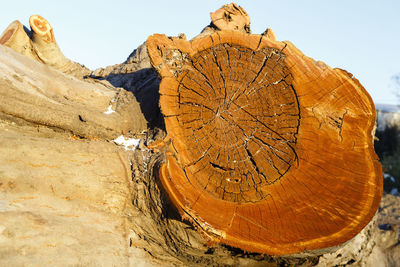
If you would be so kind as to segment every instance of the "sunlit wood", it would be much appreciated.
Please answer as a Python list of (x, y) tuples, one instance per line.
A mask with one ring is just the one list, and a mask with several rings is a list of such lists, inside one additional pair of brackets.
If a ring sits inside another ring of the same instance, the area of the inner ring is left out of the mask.
[(4, 31), (0, 37), (0, 45), (4, 45), (13, 49), (19, 53), (34, 59), (39, 60), (36, 54), (33, 50), (33, 47), (30, 39), (22, 24), (18, 20), (14, 20)]
[(18, 21), (15, 21), (9, 25), (0, 37), (0, 44), (9, 47), (18, 52), (28, 57), (57, 69), (65, 73), (73, 75), (80, 78), (90, 75), (91, 71), (84, 66), (70, 60), (64, 56), (55, 39), (52, 27), (48, 21), (39, 15), (32, 15), (29, 20), (31, 32)]
[(165, 142), (169, 147), (167, 159), (160, 172), (161, 179), (173, 203), (177, 206), (184, 218), (189, 220), (213, 242), (220, 242), (250, 251), (271, 254), (288, 254), (338, 245), (355, 236), (370, 220), (375, 213), (381, 196), (382, 186), (381, 168), (373, 148), (373, 131), (375, 123), (375, 109), (370, 96), (352, 74), (340, 69), (335, 69), (305, 56), (291, 42), (277, 42), (272, 32), (261, 35), (252, 35), (235, 31), (221, 31), (190, 41), (158, 35), (149, 36), (147, 45), (152, 64), (161, 76), (160, 93), (160, 106), (165, 118), (165, 125), (168, 136)]
[(50, 43), (55, 42), (55, 40), (53, 30), (50, 24), (42, 17), (38, 15), (32, 15), (29, 20), (29, 23), (34, 33), (44, 37), (45, 41)]
[(213, 25), (220, 30), (236, 30), (246, 32), (250, 32), (250, 18), (246, 12), (242, 7), (232, 3), (231, 4), (225, 5), (220, 8), (214, 12), (210, 13), (211, 20)]

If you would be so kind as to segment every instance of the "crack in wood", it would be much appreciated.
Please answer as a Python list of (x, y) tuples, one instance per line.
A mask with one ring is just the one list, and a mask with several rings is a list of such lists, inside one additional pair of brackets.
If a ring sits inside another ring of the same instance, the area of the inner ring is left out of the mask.
[(266, 198), (261, 189), (281, 179), (297, 161), (297, 155), (295, 149), (299, 124), (300, 112), (296, 94), (291, 82), (292, 76), (285, 64), (283, 50), (268, 48), (256, 51), (234, 44), (222, 43), (201, 51), (187, 59), (186, 64), (178, 75), (177, 98), (178, 109), (181, 115), (177, 114), (177, 120), (189, 145), (188, 153), (191, 160), (184, 168), (190, 167), (197, 180), (209, 194), (224, 200), (236, 202), (256, 202)]

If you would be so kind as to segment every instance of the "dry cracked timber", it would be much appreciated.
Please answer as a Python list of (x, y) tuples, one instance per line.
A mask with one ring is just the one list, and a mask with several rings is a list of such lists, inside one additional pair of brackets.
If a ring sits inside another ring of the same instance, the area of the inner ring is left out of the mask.
[[(394, 266), (398, 244), (393, 218), (378, 217), (379, 225), (389, 222), (392, 226), (378, 230), (375, 220), (352, 240), (334, 253), (319, 252), (315, 255), (295, 255), (287, 257), (271, 257), (255, 253), (249, 253), (223, 245), (208, 246), (198, 232), (189, 224), (182, 222), (159, 182), (158, 169), (164, 158), (163, 153), (153, 152), (142, 146), (165, 136), (157, 108), (159, 79), (149, 64), (146, 48), (142, 46), (133, 53), (125, 63), (96, 71), (96, 81), (75, 79), (0, 46), (1, 93), (4, 100), (0, 105), (0, 155), (1, 160), (0, 171), (0, 265), (22, 265), (31, 266), (47, 264), (51, 265), (124, 266), (171, 266), (214, 265), (280, 266), (286, 264), (309, 266), (314, 265), (372, 265), (377, 263)], [(133, 150), (126, 150), (111, 141), (122, 134), (142, 140), (139, 147)], [(381, 208), (386, 216), (388, 210), (397, 207), (391, 196), (385, 196), (389, 201)], [(111, 107), (114, 113), (104, 114)]]

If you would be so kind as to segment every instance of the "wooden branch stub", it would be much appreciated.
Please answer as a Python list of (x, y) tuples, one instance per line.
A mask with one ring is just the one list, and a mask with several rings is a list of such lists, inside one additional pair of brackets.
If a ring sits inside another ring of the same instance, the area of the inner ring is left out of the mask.
[(55, 39), (54, 35), (53, 30), (49, 22), (42, 17), (38, 15), (32, 15), (29, 20), (30, 26), (32, 30), (31, 34), (32, 44), (36, 53), (39, 57), (42, 62), (54, 68), (61, 70), (62, 72), (66, 72), (73, 68), (74, 63), (65, 57), (58, 45)]
[(55, 39), (52, 27), (51, 26), (44, 18), (39, 15), (32, 15), (29, 20), (29, 22), (30, 26), (34, 33), (40, 35), (45, 42), (50, 43), (55, 43)]
[(160, 106), (165, 118), (167, 137), (164, 143), (169, 144), (169, 151), (166, 155), (167, 160), (160, 170), (162, 183), (185, 219), (191, 220), (212, 242), (221, 242), (249, 251), (270, 254), (288, 254), (338, 245), (355, 236), (370, 220), (376, 212), (382, 191), (381, 168), (373, 147), (372, 132), (375, 122), (375, 110), (371, 98), (358, 81), (346, 71), (332, 68), (305, 56), (291, 42), (278, 42), (268, 35), (251, 35), (236, 31), (218, 31), (213, 34), (190, 41), (158, 35), (149, 36), (147, 43), (150, 61), (161, 77), (160, 91)]
[(210, 15), (213, 25), (216, 26), (220, 30), (235, 30), (250, 33), (250, 18), (246, 12), (243, 8), (233, 3), (223, 6), (219, 9), (214, 12), (211, 12)]
[(71, 74), (79, 78), (89, 75), (91, 71), (85, 67), (66, 58), (59, 47), (54, 36), (53, 29), (48, 21), (38, 15), (32, 15), (29, 20), (31, 32), (22, 25), (19, 21), (15, 21), (9, 25), (0, 37), (0, 44), (4, 45), (28, 57), (57, 69), (67, 74)]

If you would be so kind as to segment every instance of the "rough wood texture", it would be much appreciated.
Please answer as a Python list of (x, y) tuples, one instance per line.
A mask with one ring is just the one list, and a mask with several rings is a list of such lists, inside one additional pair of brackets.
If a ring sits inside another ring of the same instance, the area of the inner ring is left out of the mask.
[[(262, 262), (276, 261), (267, 256), (236, 253), (224, 247), (208, 248), (197, 231), (180, 220), (165, 199), (165, 194), (158, 185), (157, 167), (163, 154), (153, 153), (144, 147), (127, 151), (109, 141), (122, 133), (128, 136), (142, 137), (141, 144), (154, 140), (143, 122), (143, 117), (131, 93), (120, 88), (106, 87), (100, 82), (87, 83), (62, 73), (21, 55), (6, 47), (0, 47), (0, 89), (2, 100), (0, 104), (0, 193), (0, 266), (22, 265), (27, 266), (47, 265), (60, 266), (70, 265), (103, 266), (190, 266), (195, 264), (215, 266), (237, 265), (256, 266)], [(147, 79), (142, 80), (143, 74), (125, 77), (126, 81), (133, 78), (139, 79), (128, 84), (148, 85)], [(110, 106), (116, 112), (104, 114)], [(146, 55), (141, 63), (150, 62)], [(295, 262), (308, 262), (308, 259), (300, 259)]]
[(125, 88), (124, 89), (133, 93), (140, 104), (141, 110), (147, 120), (150, 131), (164, 128), (163, 116), (162, 116), (158, 105), (159, 99), (159, 95), (158, 90), (160, 81), (156, 72), (151, 66), (149, 56), (148, 56), (146, 44), (144, 43), (134, 50), (129, 56), (125, 62), (118, 64), (95, 70), (91, 76), (95, 79), (99, 79), (106, 80), (115, 87)]
[[(71, 76), (67, 76), (46, 66), (21, 55), (6, 47), (0, 45), (0, 94), (2, 98), (0, 105), (0, 112), (40, 125), (66, 130), (77, 136), (88, 138), (99, 138), (112, 139), (122, 134), (141, 134), (147, 127), (145, 119), (140, 111), (139, 105), (132, 94), (121, 89), (117, 89), (111, 86), (106, 86), (101, 83), (90, 83), (84, 82)], [(110, 114), (105, 113), (110, 107), (114, 112)]]
[(291, 42), (279, 42), (262, 35), (253, 35), (232, 31), (222, 31), (190, 41), (158, 35), (149, 36), (147, 44), (151, 62), (161, 76), (160, 93), (160, 106), (165, 118), (165, 125), (168, 136), (165, 141), (169, 146), (166, 163), (160, 168), (161, 179), (172, 200), (186, 219), (190, 220), (213, 242), (222, 242), (248, 251), (272, 254), (288, 254), (338, 245), (355, 236), (371, 219), (377, 210), (382, 190), (382, 179), (381, 168), (373, 148), (372, 132), (375, 124), (375, 110), (371, 98), (358, 81), (346, 71), (332, 68), (305, 56)]
[(246, 12), (242, 7), (232, 3), (224, 6), (214, 12), (211, 12), (210, 15), (213, 26), (220, 30), (233, 30), (242, 31), (248, 33), (250, 32), (250, 18)]
[(143, 250), (129, 246), (132, 226), (132, 208), (131, 201), (132, 185), (130, 168), (127, 153), (113, 144), (102, 140), (96, 141), (76, 140), (42, 127), (38, 131), (33, 124), (31, 127), (6, 123), (2, 120), (0, 124), (0, 173), (0, 266), (69, 266), (74, 265), (97, 266), (128, 266), (136, 262), (151, 265), (152, 261)]
[(17, 20), (9, 25), (4, 31), (0, 37), (0, 44), (12, 48), (17, 52), (33, 59), (40, 61), (37, 55), (34, 50), (30, 39), (23, 25)]
[[(366, 266), (395, 266), (399, 260), (398, 229), (394, 225), (378, 230), (375, 219), (354, 238), (339, 248), (330, 249), (331, 253), (322, 250), (281, 257), (247, 252), (221, 244), (207, 245), (199, 232), (182, 220), (168, 200), (166, 192), (159, 182), (159, 164), (164, 162), (165, 153), (147, 150), (146, 145), (165, 136), (162, 117), (158, 108), (158, 91), (160, 81), (155, 70), (151, 66), (145, 43), (133, 51), (126, 62), (95, 71), (92, 77), (78, 80), (20, 55), (10, 49), (0, 47), (0, 145), (0, 255), (0, 266), (74, 265), (97, 266), (315, 266), (357, 265)], [(137, 149), (127, 151), (109, 141), (122, 133), (142, 139)], [(380, 224), (398, 224), (398, 218), (387, 219), (381, 215), (391, 214), (394, 206), (384, 200), (392, 200), (386, 196), (383, 200), (378, 219)], [(199, 35), (205, 36), (218, 30), (211, 25)], [(327, 224), (331, 223), (331, 217), (320, 217)], [(270, 29), (262, 35), (273, 38)], [(140, 103), (139, 107), (131, 92)]]

